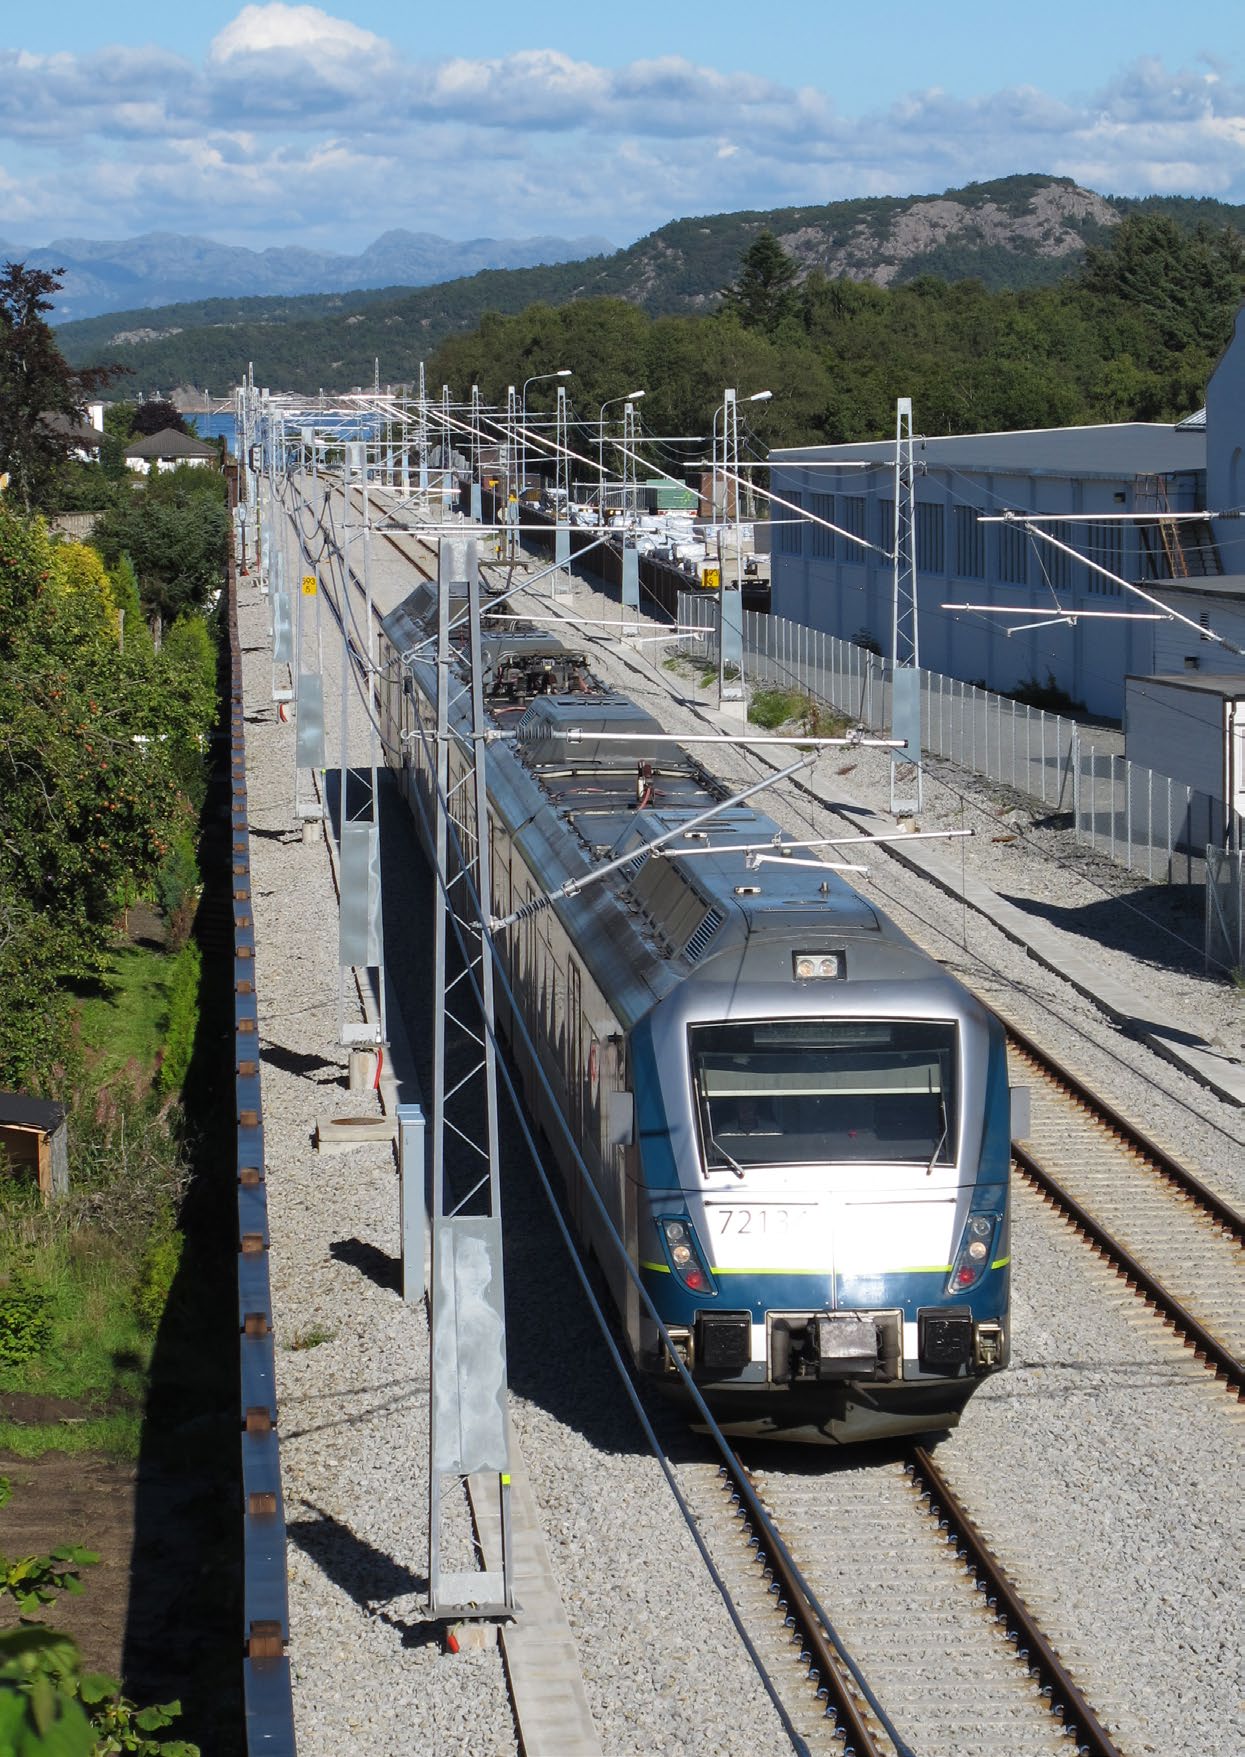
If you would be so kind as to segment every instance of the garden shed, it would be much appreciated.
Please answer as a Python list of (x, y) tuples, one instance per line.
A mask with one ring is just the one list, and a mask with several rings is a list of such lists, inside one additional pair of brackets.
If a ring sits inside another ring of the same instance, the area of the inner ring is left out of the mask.
[(0, 1091), (0, 1148), (11, 1170), (19, 1174), (32, 1171), (43, 1199), (48, 1202), (53, 1196), (67, 1194), (69, 1185), (66, 1114), (63, 1105), (18, 1093)]

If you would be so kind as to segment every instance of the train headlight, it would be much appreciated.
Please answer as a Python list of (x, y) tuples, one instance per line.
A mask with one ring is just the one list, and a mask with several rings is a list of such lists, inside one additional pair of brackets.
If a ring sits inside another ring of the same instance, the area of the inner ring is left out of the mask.
[(992, 1213), (976, 1213), (970, 1215), (966, 1222), (947, 1286), (948, 1294), (959, 1294), (971, 1289), (980, 1281), (990, 1264), (993, 1244), (1001, 1217)]
[(716, 1294), (717, 1289), (710, 1274), (690, 1220), (681, 1217), (660, 1219), (658, 1223), (675, 1277), (690, 1291), (700, 1294)]
[(842, 977), (844, 970), (844, 955), (841, 951), (831, 952), (797, 952), (793, 954), (793, 973), (796, 980), (838, 979)]

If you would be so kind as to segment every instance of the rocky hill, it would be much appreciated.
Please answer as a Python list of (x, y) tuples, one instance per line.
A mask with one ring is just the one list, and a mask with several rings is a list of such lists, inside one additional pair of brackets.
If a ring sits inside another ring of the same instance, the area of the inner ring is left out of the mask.
[(774, 232), (805, 269), (893, 288), (927, 275), (950, 281), (976, 278), (995, 291), (1049, 285), (1076, 270), (1088, 244), (1103, 243), (1126, 213), (1161, 212), (1187, 232), (1202, 224), (1245, 232), (1245, 209), (1206, 199), (1104, 197), (1064, 179), (1029, 173), (928, 196), (881, 198), (676, 220), (614, 254), (523, 268), (492, 270), (408, 292), (399, 287), (312, 295), (217, 299), (153, 310), (140, 308), (60, 328), (61, 346), (74, 364), (114, 359), (132, 369), (136, 386), (205, 385), (219, 396), (253, 361), (260, 380), (306, 390), (347, 388), (371, 380), (373, 359), (379, 356), (383, 381), (407, 381), (444, 338), (473, 328), (487, 312), (514, 313), (533, 305), (609, 295), (638, 305), (653, 315), (710, 311), (738, 271), (741, 256), (762, 230)]

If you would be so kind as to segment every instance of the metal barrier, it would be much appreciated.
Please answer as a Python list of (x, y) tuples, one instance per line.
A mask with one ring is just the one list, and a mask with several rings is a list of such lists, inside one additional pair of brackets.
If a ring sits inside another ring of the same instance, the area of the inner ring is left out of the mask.
[(1230, 971), (1240, 976), (1245, 970), (1245, 852), (1212, 846), (1206, 848), (1206, 910), (1205, 955), (1208, 970)]
[(230, 553), (227, 580), (231, 708), (231, 882), (234, 946), (234, 1042), (238, 1243), (237, 1276), (240, 1347), (241, 1470), (243, 1498), (243, 1676), (246, 1748), (251, 1757), (294, 1757), (295, 1739), (288, 1644), (289, 1630), (285, 1525), (279, 1458), (267, 1210), (250, 871), (242, 674), (234, 557)]
[[(1201, 883), (1207, 844), (1228, 841), (1223, 803), (1087, 741), (1075, 722), (940, 674), (921, 671), (922, 737), (924, 750), (1069, 815), (1076, 839), (1122, 866), (1157, 883)], [(803, 691), (873, 731), (889, 726), (890, 686), (883, 659), (849, 642), (777, 616), (744, 614), (746, 669), (754, 681)], [(716, 600), (683, 591), (678, 598), (678, 623), (705, 631), (684, 641), (684, 651), (716, 663)]]

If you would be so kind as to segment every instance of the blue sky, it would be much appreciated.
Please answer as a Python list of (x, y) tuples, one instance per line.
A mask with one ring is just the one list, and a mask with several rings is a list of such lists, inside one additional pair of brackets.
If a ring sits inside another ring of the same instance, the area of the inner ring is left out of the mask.
[(60, 0), (39, 10), (10, 7), (0, 49), (0, 241), (28, 246), (67, 236), (112, 238), (155, 229), (201, 233), (232, 242), (356, 250), (393, 225), (458, 237), (552, 233), (627, 241), (678, 215), (936, 190), (1015, 171), (1050, 170), (1107, 193), (1179, 193), (1245, 201), (1245, 7), (1240, 0), (1201, 0), (1185, 7), (1148, 0), (1052, 0), (1033, 8), (967, 0), (892, 0), (888, 7), (792, 0), (775, 9), (731, 0), (696, 8), (634, 0), (610, 8), (553, 0), (535, 7), (471, 0), (460, 6), (378, 0), (178, 6), (131, 0), (123, 7)]

